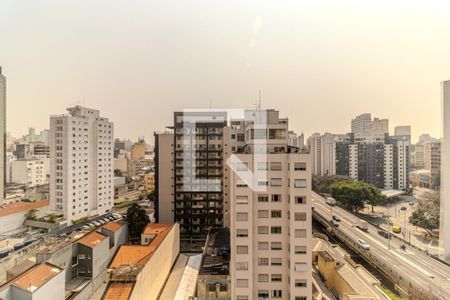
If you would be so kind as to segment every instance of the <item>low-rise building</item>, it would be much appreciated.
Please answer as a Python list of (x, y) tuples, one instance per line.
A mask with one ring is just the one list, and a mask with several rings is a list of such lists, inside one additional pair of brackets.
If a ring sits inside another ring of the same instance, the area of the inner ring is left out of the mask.
[(44, 184), (49, 182), (47, 176), (49, 173), (49, 164), (48, 157), (44, 159), (23, 159), (12, 161), (11, 166), (11, 181), (15, 183), (22, 184), (32, 187)]
[(174, 263), (178, 256), (180, 247), (179, 240), (179, 224), (148, 224), (141, 236), (141, 245), (122, 245), (119, 249), (112, 261), (109, 267), (109, 283), (103, 295), (102, 299), (108, 300), (125, 299), (157, 299), (161, 293)]
[(0, 287), (0, 298), (6, 300), (13, 300), (17, 299), (24, 300), (37, 300), (60, 299), (64, 299), (65, 296), (64, 291), (64, 273), (62, 269), (49, 263), (43, 263), (34, 266), (19, 276), (11, 280)]

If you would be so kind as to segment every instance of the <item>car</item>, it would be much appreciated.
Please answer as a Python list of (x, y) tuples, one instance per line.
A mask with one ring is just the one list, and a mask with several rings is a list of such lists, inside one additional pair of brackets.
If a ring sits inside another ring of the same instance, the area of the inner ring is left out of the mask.
[(365, 250), (370, 250), (370, 245), (365, 241), (361, 239), (358, 239), (357, 242), (358, 245)]
[(401, 207), (401, 211), (406, 211), (407, 209), (407, 207)]
[(100, 219), (98, 219), (97, 222), (98, 222), (102, 225), (104, 225), (106, 222), (104, 220)]
[(334, 227), (339, 227), (339, 222), (335, 221), (337, 220), (332, 219), (331, 221), (330, 219), (330, 223), (329, 221), (330, 225), (332, 225)]
[(115, 218), (111, 216), (107, 218), (111, 221), (114, 221), (115, 219)]
[(335, 215), (334, 214), (332, 218), (334, 218), (332, 219), (338, 222), (342, 221), (341, 220), (341, 218), (339, 216)]
[(379, 235), (383, 237), (388, 239), (389, 237), (390, 239), (391, 235), (389, 232), (383, 230), (379, 230), (378, 233)]
[(106, 223), (110, 222), (110, 220), (109, 219), (105, 217), (106, 218), (101, 219)]
[(96, 226), (101, 226), (102, 224), (101, 223), (97, 221), (93, 221), (92, 223)]
[(410, 207), (411, 206), (414, 206), (416, 204), (413, 202), (409, 202)]
[(396, 225), (392, 227), (392, 231), (395, 233), (401, 233), (402, 230), (400, 226)]
[(86, 225), (91, 228), (97, 226), (95, 224), (91, 223), (87, 223)]
[(82, 228), (84, 230), (88, 230), (91, 228), (87, 225), (83, 225), (80, 229)]

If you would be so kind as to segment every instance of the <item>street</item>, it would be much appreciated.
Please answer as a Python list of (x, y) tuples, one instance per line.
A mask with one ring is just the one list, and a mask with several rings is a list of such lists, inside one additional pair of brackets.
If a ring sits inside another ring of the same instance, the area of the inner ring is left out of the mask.
[(426, 293), (433, 293), (445, 299), (450, 299), (450, 267), (438, 261), (411, 247), (407, 246), (406, 250), (401, 249), (402, 242), (396, 239), (387, 239), (379, 235), (377, 227), (370, 225), (367, 232), (362, 231), (355, 226), (360, 219), (346, 210), (336, 206), (332, 207), (326, 204), (324, 198), (313, 192), (313, 205), (315, 208), (315, 212), (330, 221), (333, 215), (338, 215), (341, 219), (340, 225), (337, 230), (345, 235), (351, 240), (356, 243), (356, 239), (361, 239), (367, 242), (370, 246), (369, 255), (374, 257), (377, 262), (379, 267), (386, 270), (393, 276), (400, 280), (403, 288), (408, 287), (413, 287)]

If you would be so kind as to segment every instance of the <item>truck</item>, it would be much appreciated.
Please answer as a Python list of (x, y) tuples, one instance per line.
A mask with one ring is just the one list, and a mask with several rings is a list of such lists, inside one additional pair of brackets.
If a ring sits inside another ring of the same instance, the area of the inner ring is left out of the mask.
[(356, 227), (360, 229), (361, 230), (366, 231), (369, 229), (369, 225), (368, 222), (367, 222), (363, 220), (359, 220), (356, 224)]
[(336, 204), (336, 200), (334, 198), (328, 197), (326, 199), (326, 204), (330, 205), (331, 206), (335, 206)]

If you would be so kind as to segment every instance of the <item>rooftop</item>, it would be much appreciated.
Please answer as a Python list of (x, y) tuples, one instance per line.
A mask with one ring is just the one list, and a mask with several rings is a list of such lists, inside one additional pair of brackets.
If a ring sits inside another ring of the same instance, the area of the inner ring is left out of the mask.
[(1, 217), (14, 214), (21, 212), (26, 212), (32, 209), (36, 209), (44, 207), (49, 205), (49, 200), (37, 200), (39, 201), (31, 202), (16, 202), (5, 205), (5, 207), (1, 208), (0, 209), (0, 217)]
[(95, 231), (94, 231), (90, 233), (78, 240), (78, 243), (82, 244), (88, 247), (93, 248), (100, 244), (101, 242), (107, 238), (108, 237)]
[(44, 264), (37, 265), (11, 281), (11, 285), (15, 286), (22, 289), (33, 292), (45, 284), (62, 271), (61, 269), (57, 267), (47, 263), (42, 263)]
[(103, 228), (112, 232), (115, 232), (122, 228), (125, 224), (117, 222), (110, 222), (106, 224), (101, 228)]
[(132, 290), (134, 286), (134, 283), (126, 282), (114, 282), (110, 283), (103, 297), (101, 298), (104, 300), (128, 300)]
[(122, 245), (117, 252), (110, 265), (111, 268), (117, 268), (121, 266), (127, 266), (144, 263), (148, 260), (164, 239), (170, 230), (174, 226), (170, 224), (148, 224), (145, 229), (143, 234), (148, 235), (155, 235), (154, 239), (150, 243), (149, 245)]

